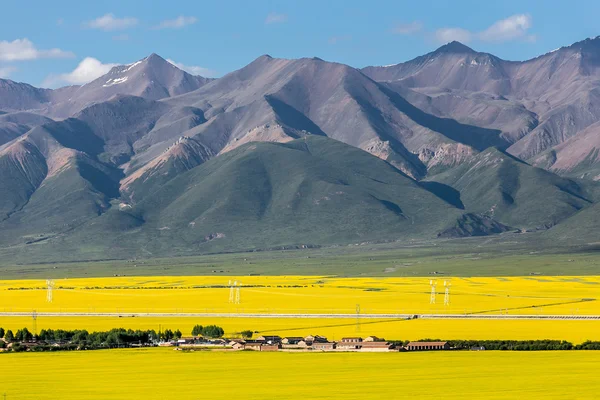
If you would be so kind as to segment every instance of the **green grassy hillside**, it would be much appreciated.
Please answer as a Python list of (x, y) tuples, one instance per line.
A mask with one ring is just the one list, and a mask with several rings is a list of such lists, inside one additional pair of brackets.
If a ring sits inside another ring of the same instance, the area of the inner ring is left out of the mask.
[[(580, 210), (592, 205), (594, 185), (560, 177), (547, 171), (533, 167), (497, 149), (492, 148), (483, 152), (464, 164), (428, 179), (430, 181), (449, 186), (460, 192), (460, 201), (467, 210), (489, 216), (506, 225), (521, 229), (531, 229), (551, 227)], [(453, 195), (450, 191), (447, 195)]]
[(544, 238), (549, 240), (572, 244), (592, 244), (596, 249), (600, 241), (600, 236), (598, 233), (598, 226), (600, 226), (600, 203), (597, 203), (581, 211), (544, 233)]
[[(137, 203), (126, 204), (113, 202), (113, 207), (101, 216), (89, 221), (69, 234), (31, 246), (30, 255), (52, 253), (59, 259), (92, 259), (114, 257), (177, 255), (210, 252), (327, 245), (380, 241), (434, 238), (444, 231), (449, 236), (472, 233), (467, 229), (454, 229), (457, 224), (464, 227), (464, 211), (441, 199), (387, 163), (363, 151), (329, 138), (311, 136), (287, 143), (249, 143), (176, 176), (156, 190), (155, 181), (147, 181), (154, 191)], [(497, 232), (498, 226), (482, 219), (468, 217), (469, 224), (478, 226), (472, 229), (478, 234)]]

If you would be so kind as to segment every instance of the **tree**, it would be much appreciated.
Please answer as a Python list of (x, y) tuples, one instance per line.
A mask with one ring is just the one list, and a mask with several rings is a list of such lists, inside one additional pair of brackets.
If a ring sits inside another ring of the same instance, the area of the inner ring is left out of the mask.
[(32, 334), (27, 328), (23, 328), (23, 329), (18, 330), (15, 335), (15, 339), (18, 341), (23, 341), (21, 342), (29, 341), (33, 339), (33, 335)]
[(86, 342), (88, 338), (89, 334), (86, 330), (82, 330), (80, 331), (76, 331), (71, 340), (75, 343), (79, 343), (82, 344)]
[(246, 339), (250, 339), (253, 335), (253, 331), (249, 330), (245, 330), (241, 332), (241, 336)]
[(180, 339), (182, 337), (182, 333), (179, 329), (175, 331), (174, 334), (175, 338)]
[(14, 341), (14, 335), (12, 331), (13, 330), (7, 330), (4, 337), (7, 342), (11, 342)]
[(0, 328), (0, 339), (4, 337), (5, 334), (5, 330), (1, 327)]
[(201, 325), (195, 325), (192, 330), (191, 334), (193, 335), (191, 336), (198, 336), (202, 335), (203, 330), (203, 326)]
[(168, 329), (163, 332), (163, 337), (165, 341), (169, 341), (174, 338), (174, 334), (172, 330)]
[(41, 341), (49, 341), (53, 339), (53, 332), (51, 337), (49, 330), (42, 329), (38, 335), (38, 339)]
[(223, 336), (224, 332), (224, 331), (221, 327), (214, 325), (210, 325), (203, 328), (202, 333), (203, 336), (211, 338), (219, 338)]
[(11, 348), (12, 351), (15, 352), (22, 352), (27, 350), (27, 347), (23, 345), (20, 343), (14, 343)]

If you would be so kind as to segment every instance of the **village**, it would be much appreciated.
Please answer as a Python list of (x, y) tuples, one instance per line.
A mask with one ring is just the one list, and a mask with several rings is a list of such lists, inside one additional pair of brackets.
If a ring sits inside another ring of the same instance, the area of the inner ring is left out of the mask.
[(264, 335), (253, 339), (205, 339), (201, 337), (182, 338), (162, 343), (158, 346), (173, 346), (179, 350), (196, 348), (203, 349), (243, 350), (268, 352), (279, 351), (304, 351), (337, 352), (379, 352), (450, 350), (448, 342), (431, 341), (409, 342), (405, 344), (394, 342), (390, 342), (376, 336), (358, 337), (345, 337), (338, 341), (330, 341), (325, 336), (311, 335), (304, 337), (281, 337), (276, 335), (268, 336)]

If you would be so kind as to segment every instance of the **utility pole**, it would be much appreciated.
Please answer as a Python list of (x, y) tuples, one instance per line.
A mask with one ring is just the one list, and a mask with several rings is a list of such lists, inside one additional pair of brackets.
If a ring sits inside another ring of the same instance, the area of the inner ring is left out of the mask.
[(450, 288), (451, 284), (448, 282), (444, 281), (445, 291), (444, 304), (445, 306), (449, 306), (450, 304)]
[(430, 304), (435, 304), (436, 298), (436, 291), (435, 287), (437, 284), (437, 282), (435, 282), (432, 280), (430, 280), (431, 291), (430, 294)]
[(46, 300), (48, 303), (52, 303), (53, 301), (53, 289), (55, 285), (55, 284), (54, 280), (46, 280), (47, 288), (47, 295)]
[(236, 287), (235, 298), (235, 304), (240, 304), (241, 300), (240, 295), (240, 289), (243, 283), (239, 282), (237, 288)]
[(33, 333), (36, 338), (37, 338), (37, 314), (36, 310), (33, 310), (32, 314), (33, 328)]

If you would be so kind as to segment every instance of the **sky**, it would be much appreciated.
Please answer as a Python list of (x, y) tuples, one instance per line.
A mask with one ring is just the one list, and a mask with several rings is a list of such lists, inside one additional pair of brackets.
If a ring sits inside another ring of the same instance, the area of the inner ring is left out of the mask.
[(479, 51), (489, 52), (508, 60), (525, 60), (584, 39), (600, 35), (597, 19), (600, 14), (600, 2), (596, 0), (505, 0), (501, 1), (441, 0), (434, 1), (378, 0), (288, 0), (216, 1), (194, 0), (146, 1), (120, 0), (87, 1), (1, 0), (0, 11), (0, 78), (6, 78), (40, 87), (54, 87), (86, 83), (107, 72), (114, 65), (132, 63), (154, 52), (191, 73), (211, 77), (218, 77), (242, 67), (263, 54), (285, 58), (316, 57), (357, 67), (396, 64), (429, 52), (452, 40), (458, 40)]

